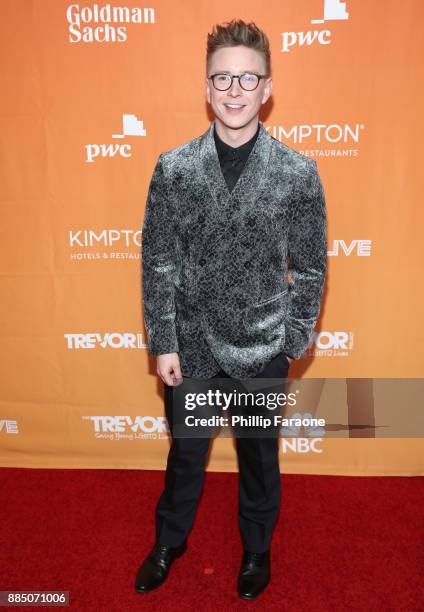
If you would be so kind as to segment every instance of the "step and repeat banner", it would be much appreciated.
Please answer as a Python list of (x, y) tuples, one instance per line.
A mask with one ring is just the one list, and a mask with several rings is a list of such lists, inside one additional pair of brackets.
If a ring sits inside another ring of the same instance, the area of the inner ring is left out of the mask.
[[(0, 460), (1, 466), (91, 468), (164, 469), (170, 439), (163, 406), (163, 385), (156, 373), (156, 358), (148, 355), (141, 300), (141, 233), (148, 186), (158, 155), (204, 133), (213, 119), (204, 92), (206, 38), (213, 25), (237, 18), (253, 21), (269, 35), (274, 93), (259, 117), (271, 136), (316, 160), (326, 196), (328, 216), (328, 272), (320, 317), (309, 349), (290, 368), (290, 377), (312, 383), (307, 401), (297, 407), (300, 414), (320, 415), (330, 400), (335, 412), (329, 426), (310, 435), (299, 427), (280, 439), (282, 472), (363, 475), (424, 473), (420, 425), (386, 431), (387, 396), (391, 397), (390, 413), (406, 419), (412, 404), (419, 410), (423, 372), (422, 199), (422, 143), (418, 136), (423, 102), (421, 77), (423, 3), (419, 0), (396, 1), (280, 0), (267, 1), (129, 0), (102, 2), (51, 0), (3, 0), (0, 6), (2, 63), (1, 72), (1, 323)], [(207, 470), (237, 471), (234, 441), (222, 436), (214, 441)], [(381, 392), (383, 383), (392, 383), (392, 393)]]

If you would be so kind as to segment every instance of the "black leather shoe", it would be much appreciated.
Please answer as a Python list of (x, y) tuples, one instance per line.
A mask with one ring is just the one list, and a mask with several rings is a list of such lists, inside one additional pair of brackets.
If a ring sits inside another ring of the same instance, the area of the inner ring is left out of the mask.
[(268, 585), (270, 578), (270, 551), (263, 553), (252, 553), (244, 550), (238, 579), (238, 593), (241, 598), (249, 600), (256, 598)]
[(148, 592), (160, 586), (166, 579), (173, 561), (187, 550), (187, 541), (180, 546), (175, 548), (169, 546), (156, 544), (138, 569), (135, 584), (135, 590), (138, 592)]

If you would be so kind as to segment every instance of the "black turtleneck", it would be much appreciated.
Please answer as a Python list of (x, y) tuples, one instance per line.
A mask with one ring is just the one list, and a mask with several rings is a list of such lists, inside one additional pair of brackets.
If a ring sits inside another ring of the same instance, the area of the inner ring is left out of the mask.
[(216, 131), (216, 127), (214, 124), (214, 138), (220, 164), (223, 174), (229, 190), (231, 192), (235, 185), (243, 169), (249, 155), (259, 134), (260, 125), (258, 121), (258, 127), (254, 136), (247, 142), (236, 148), (232, 147), (220, 139)]

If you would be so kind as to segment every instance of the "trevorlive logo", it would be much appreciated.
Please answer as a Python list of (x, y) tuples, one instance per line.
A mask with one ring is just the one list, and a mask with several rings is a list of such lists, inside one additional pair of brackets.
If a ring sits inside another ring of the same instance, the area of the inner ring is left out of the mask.
[(118, 349), (141, 349), (146, 348), (146, 344), (142, 342), (142, 333), (119, 333), (107, 332), (103, 334), (94, 332), (92, 333), (64, 333), (67, 344), (67, 348), (71, 350), (78, 349), (95, 349), (96, 347)]
[(18, 423), (16, 420), (6, 419), (0, 419), (0, 433), (13, 434), (19, 434)]
[(109, 4), (103, 5), (95, 4), (87, 7), (77, 3), (68, 6), (66, 12), (66, 18), (68, 23), (69, 39), (69, 43), (124, 43), (127, 39), (127, 24), (152, 24), (156, 23), (156, 16), (154, 8), (147, 8), (120, 6), (113, 6)]
[(129, 416), (112, 416), (108, 415), (96, 416), (89, 415), (81, 417), (92, 422), (94, 431), (96, 433), (112, 434), (123, 433), (130, 431), (134, 433), (140, 432), (147, 433), (169, 433), (168, 422), (166, 418), (161, 416), (157, 417), (151, 416), (136, 416), (133, 418)]
[(371, 247), (372, 243), (371, 240), (362, 240), (358, 239), (352, 240), (349, 244), (342, 240), (335, 239), (337, 240), (333, 240), (333, 249), (326, 252), (328, 256), (338, 256), (343, 254), (347, 256), (353, 255), (360, 256), (371, 256)]
[[(329, 45), (332, 40), (332, 32), (328, 29), (323, 29), (319, 30), (315, 29), (306, 31), (287, 31), (282, 33), (282, 46), (281, 51), (286, 53), (295, 47), (309, 47), (314, 44), (323, 45)], [(346, 20), (350, 17), (346, 9), (347, 2), (342, 2), (339, 0), (323, 0), (323, 17), (316, 19), (311, 19), (311, 24), (323, 24), (327, 21), (335, 21)]]
[(313, 355), (315, 348), (318, 356), (323, 354), (329, 356), (348, 356), (348, 351), (353, 348), (354, 338), (353, 332), (341, 331), (335, 331), (331, 332), (326, 330), (312, 333), (311, 340), (307, 348), (307, 355)]

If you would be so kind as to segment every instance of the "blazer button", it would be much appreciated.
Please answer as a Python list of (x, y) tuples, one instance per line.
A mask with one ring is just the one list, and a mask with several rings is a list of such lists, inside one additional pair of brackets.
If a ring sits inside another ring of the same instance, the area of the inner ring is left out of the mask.
[(205, 265), (206, 261), (204, 258), (201, 258), (199, 262), (200, 265), (203, 266)]

